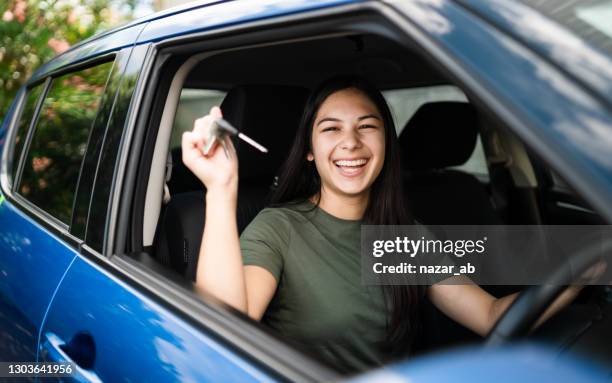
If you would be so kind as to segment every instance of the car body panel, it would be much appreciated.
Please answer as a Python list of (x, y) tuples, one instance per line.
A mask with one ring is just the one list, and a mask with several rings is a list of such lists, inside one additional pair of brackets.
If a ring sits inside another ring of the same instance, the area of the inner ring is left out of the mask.
[(467, 347), (426, 357), (417, 358), (410, 362), (388, 367), (352, 380), (353, 383), (368, 382), (417, 382), (421, 383), (436, 382), (465, 382), (474, 381), (504, 383), (529, 382), (545, 382), (602, 383), (610, 381), (610, 375), (598, 366), (571, 355), (564, 356), (560, 361), (557, 352), (541, 345), (523, 344), (501, 348), (481, 348)]
[(150, 42), (173, 38), (181, 35), (204, 31), (276, 17), (323, 9), (345, 4), (361, 2), (353, 0), (326, 0), (308, 1), (300, 0), (294, 1), (272, 0), (262, 0), (255, 2), (229, 2), (216, 5), (214, 13), (207, 7), (194, 9), (187, 13), (175, 14), (150, 22), (138, 39), (138, 43)]
[(62, 277), (76, 255), (76, 251), (64, 243), (64, 241), (26, 215), (2, 196), (0, 206), (0, 262), (2, 275), (0, 279), (0, 310), (2, 317), (0, 323), (2, 358), (7, 361), (35, 361), (39, 331), (43, 322), (48, 306)]
[(462, 0), (461, 2), (492, 23), (496, 28), (501, 29), (521, 40), (521, 42), (540, 52), (556, 64), (599, 93), (607, 99), (609, 106), (612, 95), (612, 59), (561, 25), (547, 18), (531, 8), (517, 1), (483, 0)]
[[(169, 382), (174, 381), (202, 382), (213, 381), (273, 381), (271, 377), (244, 358), (198, 329), (193, 327), (177, 316), (89, 261), (80, 257), (74, 263), (59, 289), (42, 331), (43, 338), (51, 333), (68, 343), (77, 333), (89, 334), (95, 341), (95, 366), (92, 370), (102, 381), (115, 382), (142, 381), (145, 376), (147, 381)], [(45, 360), (46, 351), (41, 350), (41, 361)]]

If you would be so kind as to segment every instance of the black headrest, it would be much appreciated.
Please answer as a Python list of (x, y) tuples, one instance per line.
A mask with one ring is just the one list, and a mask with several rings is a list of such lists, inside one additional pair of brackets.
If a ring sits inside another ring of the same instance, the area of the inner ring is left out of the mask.
[(239, 158), (239, 176), (241, 180), (257, 180), (270, 183), (287, 155), (298, 127), (308, 94), (308, 90), (300, 87), (247, 85), (236, 87), (230, 90), (223, 101), (221, 107), (224, 117), (240, 131), (264, 146), (268, 149), (269, 153), (262, 153), (241, 140), (234, 141)]
[(407, 170), (420, 170), (439, 169), (463, 164), (469, 159), (475, 148), (478, 131), (478, 119), (476, 111), (470, 103), (460, 102), (433, 102), (422, 105), (407, 123), (399, 138), (402, 154), (403, 167)]

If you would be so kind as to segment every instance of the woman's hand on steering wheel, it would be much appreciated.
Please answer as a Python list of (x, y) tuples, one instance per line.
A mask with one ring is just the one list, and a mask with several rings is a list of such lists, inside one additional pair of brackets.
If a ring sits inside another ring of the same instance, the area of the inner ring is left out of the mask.
[[(496, 345), (527, 335), (550, 306), (566, 291), (574, 299), (585, 285), (598, 283), (607, 268), (607, 263), (602, 259), (602, 255), (612, 254), (612, 240), (608, 239), (602, 243), (598, 243), (582, 249), (576, 254), (571, 257), (569, 262), (553, 272), (541, 285), (535, 286), (523, 291), (499, 319), (485, 340), (488, 345)], [(571, 281), (572, 270), (581, 277), (576, 280)]]

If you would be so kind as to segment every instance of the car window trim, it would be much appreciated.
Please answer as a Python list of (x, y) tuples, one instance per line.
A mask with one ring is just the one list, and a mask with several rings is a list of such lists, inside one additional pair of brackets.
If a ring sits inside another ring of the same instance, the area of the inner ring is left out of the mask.
[(1, 159), (0, 164), (0, 185), (5, 185), (1, 189), (5, 189), (12, 190), (13, 184), (12, 173), (14, 161), (14, 141), (16, 137), (18, 128), (17, 125), (23, 109), (27, 101), (27, 89), (24, 87), (18, 91), (15, 97), (15, 102), (9, 109), (5, 117), (11, 118), (6, 124), (6, 128), (5, 143), (0, 154)]
[[(20, 185), (26, 157), (30, 149), (31, 140), (32, 140), (40, 112), (52, 83), (52, 77), (47, 77), (44, 82), (42, 91), (36, 104), (32, 118), (26, 132), (24, 144), (18, 160), (18, 165), (12, 185), (12, 190), (15, 194), (19, 194), (18, 189)], [(10, 143), (14, 148), (14, 142)], [(33, 88), (32, 86), (29, 90), (30, 92)]]
[[(109, 84), (111, 83), (114, 72), (117, 68), (117, 52), (111, 52), (113, 53), (100, 56), (100, 61), (87, 68), (92, 68), (110, 62), (112, 63), (105, 82), (96, 114), (91, 124), (91, 127), (86, 142), (85, 151), (81, 162), (73, 199), (69, 228), (70, 232), (73, 233), (73, 228), (79, 193), (82, 193), (83, 183), (83, 179), (82, 175), (85, 167), (85, 161), (91, 149), (91, 141), (92, 137), (96, 132), (97, 125), (100, 124), (99, 119), (103, 110), (104, 105), (102, 103), (105, 99), (108, 89)], [(111, 103), (111, 114), (113, 109), (117, 89), (112, 89), (113, 94), (105, 101)], [(102, 131), (102, 135), (105, 135), (108, 128), (108, 121), (102, 122), (103, 126), (97, 127)], [(95, 176), (92, 182), (92, 186), (90, 192), (93, 196), (93, 189), (95, 182)], [(97, 172), (99, 158), (95, 160)], [(108, 61), (102, 61), (105, 57)]]

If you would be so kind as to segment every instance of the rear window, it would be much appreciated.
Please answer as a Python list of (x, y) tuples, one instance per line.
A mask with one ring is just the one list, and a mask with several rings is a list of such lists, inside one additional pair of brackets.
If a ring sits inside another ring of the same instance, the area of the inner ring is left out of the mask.
[(72, 73), (53, 79), (49, 90), (43, 102), (24, 164), (22, 176), (18, 190), (20, 194), (34, 204), (66, 224), (70, 222), (73, 201), (81, 165), (85, 152), (89, 134), (96, 116), (101, 98), (112, 66), (110, 62), (95, 67)]

